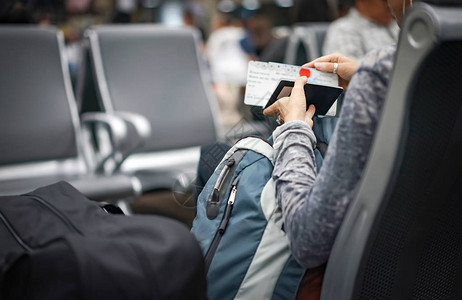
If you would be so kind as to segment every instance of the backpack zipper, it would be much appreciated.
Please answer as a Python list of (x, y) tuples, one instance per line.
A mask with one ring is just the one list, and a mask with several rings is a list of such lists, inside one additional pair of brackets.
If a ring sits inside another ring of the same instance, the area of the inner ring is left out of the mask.
[(213, 202), (215, 203), (219, 202), (219, 193), (223, 183), (232, 166), (235, 164), (235, 160), (231, 157), (226, 161), (224, 166), (217, 179), (214, 185), (213, 190), (208, 200), (209, 202)]
[(205, 256), (205, 269), (206, 273), (207, 273), (214, 255), (217, 249), (222, 237), (225, 232), (230, 219), (236, 196), (237, 192), (237, 187), (240, 179), (240, 175), (234, 179), (227, 203), (223, 217), (216, 232), (209, 248)]
[(207, 218), (211, 220), (215, 219), (218, 215), (220, 210), (221, 202), (227, 192), (227, 188), (222, 187), (228, 187), (231, 180), (234, 172), (238, 166), (240, 162), (248, 151), (246, 150), (237, 150), (232, 156), (225, 160), (223, 168), (220, 173), (206, 202), (206, 214)]

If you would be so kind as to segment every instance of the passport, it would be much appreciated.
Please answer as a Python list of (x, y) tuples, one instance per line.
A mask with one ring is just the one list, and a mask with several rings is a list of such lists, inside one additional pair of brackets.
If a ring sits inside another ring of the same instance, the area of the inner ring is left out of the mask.
[(316, 85), (334, 87), (341, 89), (338, 85), (338, 74), (321, 72), (313, 68), (303, 68), (299, 66), (278, 63), (254, 61), (250, 61), (248, 64), (247, 79), (244, 102), (245, 104), (255, 106), (266, 107), (276, 89), (281, 81), (294, 81), (301, 76), (307, 76), (308, 78), (307, 83)]

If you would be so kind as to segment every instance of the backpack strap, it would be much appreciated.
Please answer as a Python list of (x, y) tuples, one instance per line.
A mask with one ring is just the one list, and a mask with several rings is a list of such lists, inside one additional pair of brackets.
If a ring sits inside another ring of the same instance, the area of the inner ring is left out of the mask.
[(256, 152), (268, 158), (274, 166), (274, 150), (271, 144), (265, 140), (261, 138), (251, 136), (253, 137), (246, 137), (239, 140), (225, 155), (222, 162), (229, 158), (232, 154), (238, 150), (251, 150)]

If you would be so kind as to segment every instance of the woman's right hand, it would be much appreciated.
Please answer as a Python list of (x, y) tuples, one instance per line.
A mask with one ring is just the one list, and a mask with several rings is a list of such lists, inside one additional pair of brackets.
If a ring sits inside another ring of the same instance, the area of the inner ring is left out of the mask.
[(349, 58), (339, 53), (336, 53), (324, 56), (323, 56), (303, 65), (302, 67), (313, 68), (323, 72), (328, 72), (333, 73), (334, 67), (334, 63), (338, 63), (337, 72), (339, 79), (339, 85), (343, 87), (346, 90), (351, 79), (353, 75), (359, 66), (359, 62)]

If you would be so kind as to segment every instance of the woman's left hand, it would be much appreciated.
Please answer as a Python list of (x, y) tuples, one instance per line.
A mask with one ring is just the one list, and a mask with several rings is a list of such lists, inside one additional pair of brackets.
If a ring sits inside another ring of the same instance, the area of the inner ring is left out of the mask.
[[(303, 65), (302, 67), (309, 68), (315, 68), (319, 71), (325, 72), (334, 73), (338, 74), (339, 78), (339, 85), (343, 87), (346, 90), (351, 79), (354, 74), (358, 68), (360, 63), (343, 55), (339, 53), (333, 53), (335, 54), (326, 55), (318, 58), (310, 62)], [(334, 72), (335, 64), (337, 64), (337, 68)]]
[(314, 104), (309, 106), (308, 110), (306, 110), (306, 101), (305, 97), (304, 86), (307, 82), (307, 77), (303, 76), (296, 79), (290, 97), (285, 97), (281, 98), (263, 111), (264, 115), (268, 115), (279, 114), (279, 117), (285, 122), (296, 120), (304, 121), (311, 127), (313, 127), (313, 123), (312, 119), (314, 115), (315, 111)]

